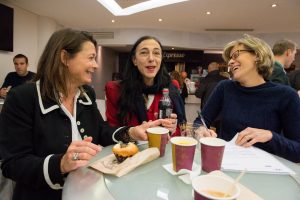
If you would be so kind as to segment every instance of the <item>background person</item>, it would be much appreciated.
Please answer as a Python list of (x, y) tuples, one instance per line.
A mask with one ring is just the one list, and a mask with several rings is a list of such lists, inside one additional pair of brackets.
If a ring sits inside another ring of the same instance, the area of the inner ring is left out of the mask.
[[(137, 125), (149, 120), (156, 120), (158, 113), (158, 103), (162, 96), (162, 92), (163, 88), (169, 88), (169, 95), (173, 104), (173, 112), (177, 114), (178, 121), (179, 123), (186, 120), (184, 106), (178, 90), (172, 83), (165, 66), (162, 61), (163, 55), (161, 43), (155, 38), (150, 36), (145, 36), (138, 39), (132, 48), (124, 70), (123, 79), (120, 81), (108, 81), (105, 87), (106, 95), (106, 114), (107, 120), (112, 126), (123, 125)], [(179, 128), (176, 129), (176, 125), (171, 127), (168, 127), (173, 135), (180, 135)], [(169, 119), (175, 124), (177, 120), (175, 119)]]
[(35, 74), (27, 69), (28, 67), (28, 59), (25, 55), (21, 54), (17, 54), (13, 59), (14, 66), (15, 68), (15, 72), (12, 72), (8, 73), (0, 90), (0, 96), (3, 98), (5, 98), (10, 89), (17, 86), (25, 83), (32, 80), (34, 78)]
[(297, 53), (296, 45), (295, 43), (289, 40), (284, 39), (276, 42), (275, 43), (272, 50), (275, 58), (275, 62), (273, 66), (274, 68), (272, 73), (269, 79), (271, 81), (287, 85), (290, 85), (288, 77), (285, 70), (286, 69), (290, 68), (291, 65), (295, 59), (296, 51)]
[(184, 81), (179, 72), (174, 70), (170, 74), (172, 81), (172, 82), (175, 86), (177, 84), (173, 82), (176, 81), (178, 82), (178, 86), (177, 86), (179, 90), (180, 94), (181, 97), (184, 103), (185, 103), (185, 98), (189, 96), (188, 95), (187, 87)]
[[(221, 125), (218, 137), (229, 141), (238, 133), (236, 144), (241, 146), (248, 147), (254, 145), (270, 153), (277, 155), (294, 162), (300, 162), (300, 103), (299, 98), (294, 89), (281, 84), (277, 84), (270, 81), (266, 81), (271, 73), (274, 59), (270, 47), (263, 41), (257, 38), (246, 35), (245, 37), (231, 42), (224, 47), (223, 58), (228, 64), (232, 73), (233, 80), (229, 80), (221, 81), (214, 90), (209, 99), (202, 110), (202, 114), (208, 126), (220, 113), (221, 119)], [(200, 126), (199, 133), (203, 136), (217, 136), (213, 131), (208, 131)], [(201, 123), (198, 117), (195, 123)]]
[(291, 88), (292, 86), (295, 90), (300, 91), (300, 69), (297, 69), (293, 71), (288, 74), (290, 85), (291, 83)]
[(13, 199), (18, 200), (28, 199), (37, 200), (43, 199), (58, 200), (62, 198), (62, 189), (65, 178), (70, 172), (86, 165), (102, 148), (97, 145), (106, 146), (118, 141), (128, 142), (130, 140), (147, 140), (146, 128), (163, 124), (170, 125), (169, 120), (159, 120), (147, 123), (134, 127), (110, 127), (101, 117), (95, 101), (95, 94), (92, 88), (86, 84), (91, 84), (92, 75), (99, 66), (96, 62), (97, 48), (97, 43), (91, 35), (85, 32), (68, 29), (62, 29), (51, 36), (40, 58), (34, 82), (22, 85), (9, 92), (0, 116), (0, 147), (3, 153), (4, 160), (1, 166), (3, 175), (14, 180), (16, 184)]
[[(211, 62), (208, 66), (208, 73), (206, 77), (200, 81), (200, 84), (198, 88), (195, 93), (195, 96), (201, 99), (201, 110), (202, 110), (207, 101), (213, 90), (219, 82), (226, 79), (224, 76), (220, 75), (219, 66), (220, 65), (216, 62)], [(219, 116), (211, 125), (216, 128), (217, 132), (219, 131), (220, 121)]]

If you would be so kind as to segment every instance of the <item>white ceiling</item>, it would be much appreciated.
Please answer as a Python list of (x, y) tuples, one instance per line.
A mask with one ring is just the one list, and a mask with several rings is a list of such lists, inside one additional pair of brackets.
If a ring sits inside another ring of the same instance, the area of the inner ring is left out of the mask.
[[(55, 20), (59, 24), (68, 27), (93, 31), (104, 29), (141, 28), (177, 31), (182, 31), (196, 33), (207, 33), (206, 29), (253, 29), (252, 33), (269, 33), (292, 32), (300, 32), (300, 0), (192, 0), (146, 11), (128, 16), (115, 17), (107, 10), (95, 0), (7, 0), (12, 4), (39, 15), (49, 17)], [(123, 7), (129, 6), (144, 0), (116, 0)], [(275, 2), (279, 5), (275, 8), (271, 8), (271, 4)], [(206, 15), (206, 11), (210, 11), (212, 15)], [(158, 22), (158, 18), (162, 18), (163, 22)], [(116, 22), (114, 23), (110, 22), (113, 18)]]

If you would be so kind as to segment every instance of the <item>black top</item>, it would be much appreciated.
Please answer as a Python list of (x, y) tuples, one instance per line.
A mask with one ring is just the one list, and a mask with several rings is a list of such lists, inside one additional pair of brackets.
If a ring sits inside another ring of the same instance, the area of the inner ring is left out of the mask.
[(290, 83), (293, 88), (297, 90), (300, 90), (300, 70), (296, 70), (294, 71), (289, 73), (288, 75)]
[(30, 71), (29, 70), (26, 76), (19, 76), (16, 72), (12, 72), (8, 73), (1, 88), (10, 86), (15, 87), (17, 86), (25, 83), (32, 80), (34, 77), (35, 75), (36, 74)]
[[(60, 161), (63, 155), (72, 141), (72, 126), (71, 121), (62, 109), (56, 102), (49, 100), (42, 100), (40, 94), (39, 83), (29, 83), (17, 87), (8, 94), (0, 115), (0, 149), (3, 154), (2, 171), (4, 176), (15, 181), (16, 185), (13, 200), (61, 200), (62, 196), (61, 186), (63, 186), (65, 177), (60, 173)], [(113, 144), (112, 134), (116, 132), (115, 136), (121, 136), (123, 130), (111, 127), (103, 120), (100, 114), (95, 101), (95, 93), (91, 87), (85, 86), (85, 92), (77, 99), (76, 106), (76, 124), (81, 137), (89, 136), (93, 137), (93, 143), (105, 146)]]

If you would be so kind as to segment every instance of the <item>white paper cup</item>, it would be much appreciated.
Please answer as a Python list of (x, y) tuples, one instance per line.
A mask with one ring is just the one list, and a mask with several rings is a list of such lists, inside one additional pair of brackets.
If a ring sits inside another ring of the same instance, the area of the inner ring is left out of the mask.
[(194, 192), (194, 200), (233, 200), (239, 197), (240, 193), (240, 189), (238, 185), (236, 184), (235, 184), (233, 189), (231, 193), (230, 193), (228, 197), (218, 197), (211, 194), (211, 192), (214, 192), (218, 194), (223, 194), (224, 196), (227, 191), (231, 188), (234, 181), (229, 180), (222, 177), (211, 175), (204, 175), (193, 178), (192, 185)]

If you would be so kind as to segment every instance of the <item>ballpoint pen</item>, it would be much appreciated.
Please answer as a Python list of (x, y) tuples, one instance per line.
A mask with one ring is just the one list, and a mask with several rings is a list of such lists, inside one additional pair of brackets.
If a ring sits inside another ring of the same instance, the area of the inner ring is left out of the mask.
[(201, 113), (199, 110), (197, 111), (202, 123), (202, 124), (206, 129), (208, 132), (208, 128)]

